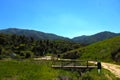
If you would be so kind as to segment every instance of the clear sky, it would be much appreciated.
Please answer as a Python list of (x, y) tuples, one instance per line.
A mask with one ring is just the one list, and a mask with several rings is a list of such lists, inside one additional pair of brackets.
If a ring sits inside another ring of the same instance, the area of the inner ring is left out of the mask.
[(31, 29), (49, 33), (53, 33), (61, 36), (70, 37), (70, 38), (82, 35), (89, 35), (94, 34), (98, 32), (105, 31), (110, 31), (118, 33), (120, 32), (120, 0), (0, 0), (0, 29), (13, 28)]

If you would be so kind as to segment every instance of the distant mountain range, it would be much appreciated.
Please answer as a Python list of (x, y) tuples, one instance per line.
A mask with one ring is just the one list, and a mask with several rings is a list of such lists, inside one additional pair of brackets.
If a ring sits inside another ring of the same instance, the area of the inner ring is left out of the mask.
[(76, 37), (71, 40), (78, 42), (85, 44), (83, 43), (88, 44), (89, 44), (93, 43), (107, 39), (118, 36), (120, 36), (120, 33), (115, 33), (107, 31), (103, 31), (105, 32), (101, 32), (90, 36), (84, 36), (86, 35), (82, 36)]
[(54, 34), (41, 32), (39, 31), (32, 30), (22, 29), (13, 28), (10, 28), (6, 29), (0, 30), (0, 33), (7, 34), (13, 34), (20, 35), (24, 35), (28, 37), (33, 37), (35, 39), (42, 39), (46, 40), (44, 39), (55, 40), (67, 40), (77, 42), (84, 44), (89, 44), (100, 41), (110, 38), (117, 36), (119, 36), (120, 34), (120, 33), (115, 33), (107, 31), (102, 32), (89, 36), (84, 36), (86, 35), (83, 36), (75, 37), (72, 39), (70, 39), (66, 37), (59, 36)]

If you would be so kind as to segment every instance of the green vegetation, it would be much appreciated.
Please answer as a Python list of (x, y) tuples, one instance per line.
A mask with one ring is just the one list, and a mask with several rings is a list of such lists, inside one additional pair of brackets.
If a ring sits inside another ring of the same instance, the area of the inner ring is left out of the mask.
[[(72, 79), (77, 80), (76, 77), (77, 74), (76, 73), (74, 74), (70, 72), (62, 70), (56, 70), (51, 68), (51, 62), (37, 62), (23, 61), (24, 62), (16, 61), (1, 61), (0, 64), (0, 80), (55, 80), (59, 78), (60, 77), (68, 76), (66, 77), (70, 78), (74, 78)], [(72, 76), (74, 77), (71, 77)]]
[(97, 69), (95, 69), (91, 70), (89, 73), (89, 71), (84, 74), (83, 73), (82, 80), (119, 80), (119, 78), (117, 78), (107, 70), (103, 69), (102, 69), (100, 74), (98, 74)]
[[(90, 60), (96, 60), (100, 61), (98, 60), (102, 61), (115, 62), (119, 63), (120, 61), (120, 57), (119, 59), (120, 55), (120, 36), (117, 37), (109, 39), (99, 42), (95, 43), (85, 47), (81, 48), (66, 52), (63, 56), (65, 58), (70, 58), (74, 56), (72, 55), (76, 55), (76, 54), (80, 56), (79, 58), (81, 59)], [(67, 56), (68, 55), (70, 56)]]
[(90, 71), (88, 71), (85, 73), (84, 73), (80, 76), (78, 72), (74, 71), (70, 72), (72, 71), (64, 70), (60, 70), (51, 68), (51, 62), (39, 61), (38, 62), (32, 61), (26, 60), (28, 61), (2, 61), (4, 60), (0, 61), (0, 80), (65, 80), (65, 78), (69, 80), (110, 80), (111, 77), (111, 80), (117, 80), (113, 74), (112, 74), (108, 71), (103, 69), (100, 75), (99, 73), (98, 75), (97, 70), (98, 69), (94, 69)]
[(53, 54), (55, 55), (63, 53), (67, 51), (75, 49), (83, 46), (83, 45), (76, 43), (68, 41), (58, 40), (35, 40), (35, 39), (31, 37), (27, 37), (23, 35), (21, 36), (14, 35), (10, 35), (0, 34), (0, 58), (9, 57), (11, 57), (17, 59), (21, 58), (23, 59), (33, 57), (37, 57), (49, 54)]
[[(63, 58), (69, 58), (74, 59), (78, 58), (82, 60), (96, 60), (114, 62), (119, 63), (120, 61), (120, 37), (116, 37), (92, 44), (88, 46), (83, 45), (69, 41), (57, 40), (36, 40), (32, 37), (27, 37), (23, 35), (22, 36), (14, 35), (10, 35), (0, 34), (0, 76), (0, 80), (65, 80), (65, 78), (69, 79), (70, 80), (110, 80), (117, 80), (117, 78), (115, 78), (115, 76), (108, 71), (103, 69), (102, 70), (101, 74), (99, 74), (97, 73), (97, 69), (95, 69), (88, 71), (85, 72), (80, 76), (78, 71), (74, 70), (60, 70), (51, 68), (51, 63), (49, 60), (48, 62), (44, 61), (36, 61), (32, 60), (32, 58), (47, 55), (62, 55)], [(20, 61), (14, 61), (13, 59), (18, 60), (22, 60)], [(30, 58), (31, 60), (28, 59)], [(11, 59), (12, 57), (12, 61)]]

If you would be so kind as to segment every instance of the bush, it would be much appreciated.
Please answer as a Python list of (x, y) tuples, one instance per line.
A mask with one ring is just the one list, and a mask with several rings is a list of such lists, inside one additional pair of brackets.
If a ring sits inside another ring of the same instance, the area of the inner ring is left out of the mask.
[(87, 75), (88, 76), (84, 76), (83, 75), (82, 80), (93, 80), (93, 78), (91, 76)]
[(117, 50), (112, 52), (111, 55), (112, 59), (117, 62), (120, 62), (120, 48), (118, 49)]
[(74, 52), (68, 52), (63, 55), (63, 58), (70, 59), (76, 59), (80, 57), (80, 53), (76, 51)]

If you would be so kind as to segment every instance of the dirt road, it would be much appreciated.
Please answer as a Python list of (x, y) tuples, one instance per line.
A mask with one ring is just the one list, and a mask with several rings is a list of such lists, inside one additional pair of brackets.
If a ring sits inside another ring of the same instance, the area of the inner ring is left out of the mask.
[[(117, 77), (120, 78), (120, 65), (113, 64), (104, 62), (102, 62), (102, 67), (108, 70), (112, 73)], [(89, 62), (89, 63), (93, 63), (96, 64), (98, 62), (90, 61)]]
[(102, 62), (102, 64), (103, 68), (107, 69), (112, 72), (115, 76), (120, 78), (120, 65), (113, 64), (109, 63)]

